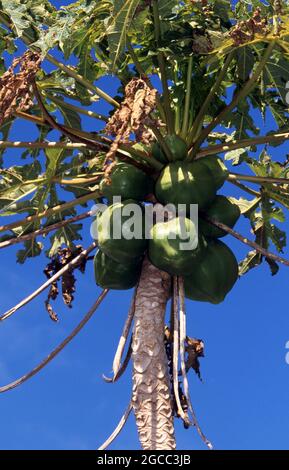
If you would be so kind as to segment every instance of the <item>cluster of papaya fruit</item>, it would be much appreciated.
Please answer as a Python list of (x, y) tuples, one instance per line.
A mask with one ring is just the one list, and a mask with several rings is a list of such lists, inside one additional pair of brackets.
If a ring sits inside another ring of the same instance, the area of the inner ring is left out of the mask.
[[(123, 163), (117, 163), (112, 170), (109, 181), (103, 179), (100, 186), (101, 192), (110, 204), (97, 220), (99, 250), (95, 257), (95, 276), (97, 284), (103, 288), (120, 289), (129, 289), (136, 285), (140, 276), (142, 260), (146, 253), (153, 264), (158, 268), (171, 274), (183, 277), (186, 297), (198, 301), (205, 301), (217, 304), (222, 302), (235, 283), (238, 277), (238, 263), (231, 249), (219, 239), (225, 236), (225, 232), (208, 222), (208, 218), (216, 220), (232, 228), (240, 216), (240, 208), (228, 198), (217, 193), (226, 180), (228, 172), (222, 161), (216, 155), (191, 161), (187, 160), (188, 150), (186, 143), (179, 136), (167, 136), (164, 141), (169, 151), (166, 155), (159, 144), (155, 143), (151, 150), (152, 156), (164, 165), (156, 181), (134, 165)], [(145, 217), (141, 217), (141, 231), (136, 238), (131, 236), (132, 226), (129, 222), (131, 215), (124, 210), (131, 202), (139, 204), (141, 214), (144, 213), (144, 202), (152, 192), (157, 200), (164, 205), (172, 204), (177, 207), (182, 204), (187, 208), (192, 204), (197, 204), (199, 210), (198, 227), (188, 213), (176, 214), (173, 218), (155, 223), (150, 230), (150, 236), (146, 237)], [(122, 202), (111, 204), (113, 196), (121, 196)], [(113, 237), (111, 233), (117, 233), (118, 237)], [(191, 243), (191, 249), (186, 247)]]

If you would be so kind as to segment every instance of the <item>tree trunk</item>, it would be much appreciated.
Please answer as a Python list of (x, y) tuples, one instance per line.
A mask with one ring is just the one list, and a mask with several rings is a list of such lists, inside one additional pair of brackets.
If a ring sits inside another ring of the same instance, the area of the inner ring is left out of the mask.
[(142, 273), (137, 291), (135, 309), (135, 319), (132, 348), (133, 370), (133, 390), (132, 401), (141, 445), (144, 450), (172, 450), (176, 448), (172, 410), (172, 402), (168, 371), (168, 362), (165, 351), (164, 338), (165, 317), (166, 305), (171, 293), (171, 279), (168, 274), (160, 271), (146, 259), (143, 264)]

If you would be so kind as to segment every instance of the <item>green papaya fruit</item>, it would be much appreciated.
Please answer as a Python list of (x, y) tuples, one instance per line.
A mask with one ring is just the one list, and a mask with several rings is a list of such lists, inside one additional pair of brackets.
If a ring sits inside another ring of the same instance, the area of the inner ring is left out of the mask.
[[(147, 241), (145, 238), (145, 232), (143, 207), (132, 200), (128, 200), (121, 203), (116, 203), (109, 206), (104, 211), (97, 219), (98, 244), (100, 249), (107, 255), (115, 261), (121, 263), (128, 263), (134, 260), (142, 257), (147, 247)], [(134, 214), (133, 209), (134, 207), (138, 212)]]
[(216, 189), (214, 180), (211, 173), (206, 167), (205, 165), (201, 165), (197, 162), (175, 162), (168, 165), (163, 169), (156, 183), (155, 190), (155, 194), (157, 198), (161, 203), (166, 204), (170, 203), (175, 205), (182, 204), (198, 204), (200, 210), (202, 210), (209, 206), (213, 201), (216, 195)]
[(228, 176), (229, 172), (227, 168), (221, 159), (215, 156), (206, 156), (208, 157), (203, 157), (195, 161), (196, 164), (205, 166), (210, 172), (212, 175), (215, 182), (216, 190), (218, 190), (222, 187)]
[(104, 253), (99, 249), (94, 258), (94, 264), (95, 280), (97, 284), (104, 289), (108, 289), (125, 290), (133, 288), (137, 283), (139, 279), (141, 270), (141, 262), (125, 264), (118, 263), (109, 257)]
[(150, 260), (156, 267), (173, 275), (182, 275), (189, 274), (193, 269), (194, 264), (200, 255), (201, 249), (198, 239), (198, 232), (196, 226), (190, 219), (183, 217), (178, 217), (166, 222), (156, 223), (151, 230), (151, 238), (149, 242), (149, 246), (148, 255)]
[[(211, 206), (206, 210), (205, 215), (232, 228), (233, 228), (239, 218), (241, 214), (239, 207), (237, 205), (230, 201), (230, 199), (222, 195), (218, 195), (215, 199)], [(200, 230), (205, 237), (210, 238), (221, 238), (227, 235), (227, 232), (211, 224), (205, 220), (199, 218), (199, 226)]]
[(174, 134), (172, 135), (168, 135), (164, 137), (164, 139), (171, 153), (171, 156), (166, 156), (161, 147), (159, 143), (154, 143), (152, 147), (152, 156), (162, 163), (166, 163), (169, 161), (174, 161), (183, 160), (187, 157), (188, 151), (188, 147), (185, 141), (180, 137)]
[(203, 252), (201, 260), (196, 264), (194, 264), (194, 269), (190, 275), (184, 277), (185, 294), (187, 298), (198, 301), (209, 302), (213, 304), (218, 304), (223, 301), (238, 279), (238, 263), (233, 253), (227, 245), (220, 241), (217, 240), (209, 242)]
[(152, 146), (151, 153), (152, 151), (152, 155), (155, 159), (161, 163), (166, 164), (168, 163), (167, 157), (166, 156), (162, 150), (160, 144), (157, 142), (155, 142)]
[(122, 200), (132, 199), (141, 201), (145, 199), (151, 188), (151, 178), (141, 170), (133, 165), (122, 162), (116, 164), (108, 178), (103, 178), (100, 184), (100, 190), (104, 197), (105, 197), (110, 201), (112, 201), (113, 196), (118, 196), (122, 198)]

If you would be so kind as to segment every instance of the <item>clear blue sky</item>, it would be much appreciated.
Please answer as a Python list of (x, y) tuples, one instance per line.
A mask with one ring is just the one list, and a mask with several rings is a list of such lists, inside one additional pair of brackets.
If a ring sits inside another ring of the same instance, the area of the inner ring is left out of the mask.
[[(193, 403), (203, 429), (217, 449), (289, 449), (289, 366), (285, 361), (285, 345), (289, 338), (288, 286), (289, 268), (281, 267), (278, 275), (272, 278), (266, 264), (241, 279), (223, 304), (218, 306), (188, 301), (188, 335), (204, 339), (206, 357), (201, 360), (203, 384), (191, 373), (190, 384)], [(113, 357), (130, 302), (131, 292), (119, 292), (111, 294), (87, 326), (55, 360), (37, 376), (19, 388), (0, 396), (0, 449), (95, 449), (113, 430), (129, 401), (131, 387), (130, 368), (120, 382), (110, 385), (103, 382), (101, 374), (110, 372)], [(93, 278), (92, 264), (88, 264), (86, 275), (77, 274), (77, 293), (73, 309), (67, 309), (60, 300), (55, 304), (61, 320), (58, 324), (53, 324), (44, 310), (45, 293), (0, 326), (0, 385), (5, 384), (31, 369), (67, 335), (87, 311), (99, 293)], [(42, 272), (47, 261), (44, 256), (29, 261), (23, 266), (16, 263), (15, 253), (18, 247), (1, 251), (0, 276), (0, 311), (4, 312), (37, 287), (44, 279)], [(139, 449), (133, 415), (127, 425), (111, 449)], [(176, 423), (178, 449), (204, 449), (195, 431), (183, 429), (181, 423)], [(36, 136), (32, 126), (23, 122), (14, 129), (12, 140), (20, 140)], [(234, 240), (226, 239), (240, 260), (245, 254), (247, 249)], [(99, 84), (110, 93), (115, 89), (115, 83), (109, 78)], [(277, 159), (282, 160), (289, 149), (286, 145), (273, 152)], [(83, 232), (85, 246), (90, 243), (88, 221)], [(84, 128), (94, 130), (94, 120), (83, 119)], [(18, 161), (19, 153), (14, 151), (5, 160)], [(238, 228), (244, 233), (248, 233), (248, 223), (241, 222)], [(103, 113), (107, 108), (100, 102), (94, 108)], [(226, 191), (236, 195), (234, 188), (228, 185)], [(54, 4), (71, 3), (62, 1)]]

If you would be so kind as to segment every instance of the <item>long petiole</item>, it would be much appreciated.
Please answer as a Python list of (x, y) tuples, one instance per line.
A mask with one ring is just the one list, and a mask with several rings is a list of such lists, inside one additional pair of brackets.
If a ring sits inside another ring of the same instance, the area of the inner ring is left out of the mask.
[(205, 117), (209, 107), (224, 78), (232, 60), (234, 56), (234, 52), (230, 52), (227, 56), (222, 69), (215, 83), (210, 92), (206, 98), (198, 114), (195, 119), (193, 126), (189, 133), (188, 140), (188, 145), (191, 146), (195, 137), (198, 133), (202, 126)]
[[(174, 122), (173, 115), (170, 102), (170, 97), (169, 92), (167, 75), (166, 70), (165, 56), (164, 56), (163, 52), (159, 52), (157, 55), (160, 72), (161, 79), (163, 91), (164, 104), (164, 108), (166, 116), (166, 122), (168, 129), (168, 133), (173, 134), (174, 132)], [(161, 27), (159, 13), (158, 4), (157, 0), (152, 0), (152, 4), (154, 24), (156, 44), (157, 48), (161, 47), (160, 46), (161, 36)]]
[(181, 137), (185, 140), (187, 135), (189, 124), (190, 106), (191, 98), (192, 78), (193, 56), (189, 57), (188, 65), (186, 85), (186, 94), (184, 111), (183, 124), (182, 123)]
[(192, 153), (193, 157), (197, 152), (201, 145), (207, 138), (212, 131), (222, 122), (229, 112), (231, 112), (239, 103), (243, 99), (251, 92), (261, 74), (263, 69), (273, 50), (275, 46), (276, 42), (273, 42), (269, 44), (266, 50), (255, 71), (251, 77), (246, 83), (243, 88), (238, 91), (235, 95), (231, 103), (226, 106), (217, 117), (213, 119), (211, 123), (202, 131), (196, 142)]

